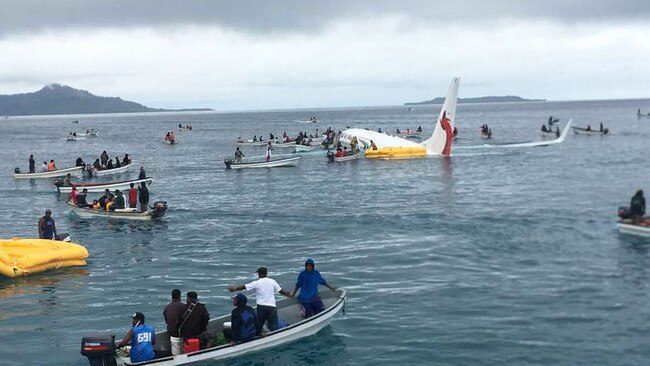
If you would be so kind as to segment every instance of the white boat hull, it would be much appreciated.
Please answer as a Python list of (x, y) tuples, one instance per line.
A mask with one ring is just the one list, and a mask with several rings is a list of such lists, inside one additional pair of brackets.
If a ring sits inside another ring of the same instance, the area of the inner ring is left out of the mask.
[(95, 170), (93, 167), (92, 174), (94, 177), (107, 176), (109, 175), (122, 173), (128, 170), (129, 170), (132, 165), (132, 163), (130, 163), (117, 168), (101, 170)]
[(626, 223), (619, 221), (617, 224), (619, 232), (632, 235), (646, 237), (650, 237), (650, 226), (644, 226), (630, 223)]
[(574, 134), (583, 135), (605, 135), (609, 132), (607, 128), (602, 131), (598, 130), (588, 130), (585, 128), (576, 127), (572, 127)]
[(14, 173), (14, 179), (39, 179), (56, 178), (65, 177), (68, 173), (74, 176), (80, 176), (83, 167), (79, 166), (77, 167), (65, 168), (47, 172), (25, 173)]
[(355, 160), (360, 159), (363, 154), (360, 152), (359, 152), (355, 154), (342, 157), (333, 157), (334, 162), (343, 162)]
[(293, 167), (297, 166), (301, 158), (300, 156), (288, 158), (278, 159), (269, 161), (251, 162), (243, 162), (239, 163), (233, 162), (229, 164), (226, 162), (227, 168), (234, 169), (244, 169), (263, 168), (286, 167)]
[(299, 153), (300, 152), (309, 152), (313, 151), (318, 147), (314, 146), (296, 145), (295, 146), (295, 152)]
[[(150, 178), (145, 179), (117, 182), (99, 183), (91, 185), (75, 185), (75, 186), (79, 192), (86, 188), (88, 193), (103, 193), (107, 188), (111, 191), (118, 189), (122, 190), (126, 190), (130, 188), (130, 184), (133, 183), (135, 187), (139, 187), (141, 182), (145, 182), (149, 187), (154, 179)], [(73, 187), (67, 186), (58, 186), (58, 191), (62, 193), (70, 193)]]
[[(326, 307), (324, 311), (310, 318), (295, 322), (291, 321), (289, 326), (267, 334), (263, 337), (244, 343), (233, 345), (225, 345), (197, 351), (192, 353), (174, 356), (153, 360), (149, 362), (138, 363), (138, 365), (175, 366), (210, 360), (221, 360), (280, 346), (315, 334), (330, 324), (333, 317), (344, 308), (347, 294), (345, 290), (338, 290), (334, 292), (321, 292), (321, 297)], [(296, 300), (280, 300), (278, 304), (278, 316), (282, 319), (298, 319), (300, 310), (299, 305)], [(219, 332), (223, 330), (223, 322), (231, 320), (229, 315), (209, 321), (208, 332)], [(156, 334), (156, 350), (170, 350), (169, 338), (166, 332)], [(117, 357), (117, 365), (122, 366), (132, 365), (128, 357)]]
[(150, 221), (155, 219), (153, 210), (142, 212), (135, 210), (128, 209), (112, 211), (107, 211), (103, 209), (91, 209), (78, 207), (68, 202), (72, 213), (82, 218), (88, 218), (99, 217), (123, 220)]

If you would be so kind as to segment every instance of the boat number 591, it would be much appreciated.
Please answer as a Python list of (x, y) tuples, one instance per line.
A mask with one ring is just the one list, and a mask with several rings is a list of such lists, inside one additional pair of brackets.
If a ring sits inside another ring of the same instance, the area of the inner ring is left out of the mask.
[(151, 334), (147, 332), (148, 333), (142, 333), (138, 334), (138, 342), (149, 342), (151, 339)]

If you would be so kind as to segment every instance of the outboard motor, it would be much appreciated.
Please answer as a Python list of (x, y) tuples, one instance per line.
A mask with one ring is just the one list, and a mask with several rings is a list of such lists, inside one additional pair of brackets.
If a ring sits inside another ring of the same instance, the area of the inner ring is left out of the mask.
[(627, 219), (631, 217), (631, 215), (629, 207), (620, 206), (618, 210), (618, 216), (623, 219)]
[(328, 150), (327, 157), (329, 162), (334, 162), (334, 156), (336, 156), (332, 152)]
[(107, 333), (92, 333), (83, 337), (81, 343), (81, 354), (88, 358), (91, 366), (116, 366), (115, 349), (116, 351), (115, 342), (115, 336)]
[(152, 218), (154, 219), (158, 218), (163, 217), (167, 209), (167, 205), (166, 201), (156, 201), (153, 206), (153, 211)]

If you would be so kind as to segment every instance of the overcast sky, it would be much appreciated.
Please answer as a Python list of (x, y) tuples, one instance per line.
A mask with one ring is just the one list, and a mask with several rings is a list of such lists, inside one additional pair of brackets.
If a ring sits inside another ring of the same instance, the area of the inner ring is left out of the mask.
[(443, 96), (453, 75), (461, 77), (460, 96), (509, 95), (556, 100), (627, 98), (650, 97), (650, 1), (517, 0), (501, 1), (478, 0), (434, 1), (329, 1), (277, 1), (63, 0), (4, 0), (0, 14), (0, 95), (35, 91), (50, 83), (60, 83), (105, 96), (119, 96), (154, 108), (211, 107), (217, 110), (391, 105)]

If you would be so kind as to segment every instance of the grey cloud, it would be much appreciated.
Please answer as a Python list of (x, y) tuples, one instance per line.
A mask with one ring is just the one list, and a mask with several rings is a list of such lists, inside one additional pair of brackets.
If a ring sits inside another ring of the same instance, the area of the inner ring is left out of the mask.
[(0, 37), (34, 32), (94, 28), (164, 27), (213, 25), (257, 35), (268, 33), (302, 33), (319, 32), (329, 25), (342, 20), (361, 19), (391, 15), (403, 16), (419, 24), (458, 23), (477, 23), (503, 19), (551, 20), (563, 22), (646, 21), (650, 12), (650, 2), (634, 0), (621, 1), (601, 0), (564, 0), (558, 1), (528, 0), (524, 1), (508, 0), (459, 0), (452, 2), (418, 0), (402, 1), (376, 0), (351, 0), (345, 1), (323, 0), (312, 1), (302, 0), (252, 0), (228, 1), (200, 0), (188, 1), (166, 0), (11, 0), (3, 1), (0, 16)]

